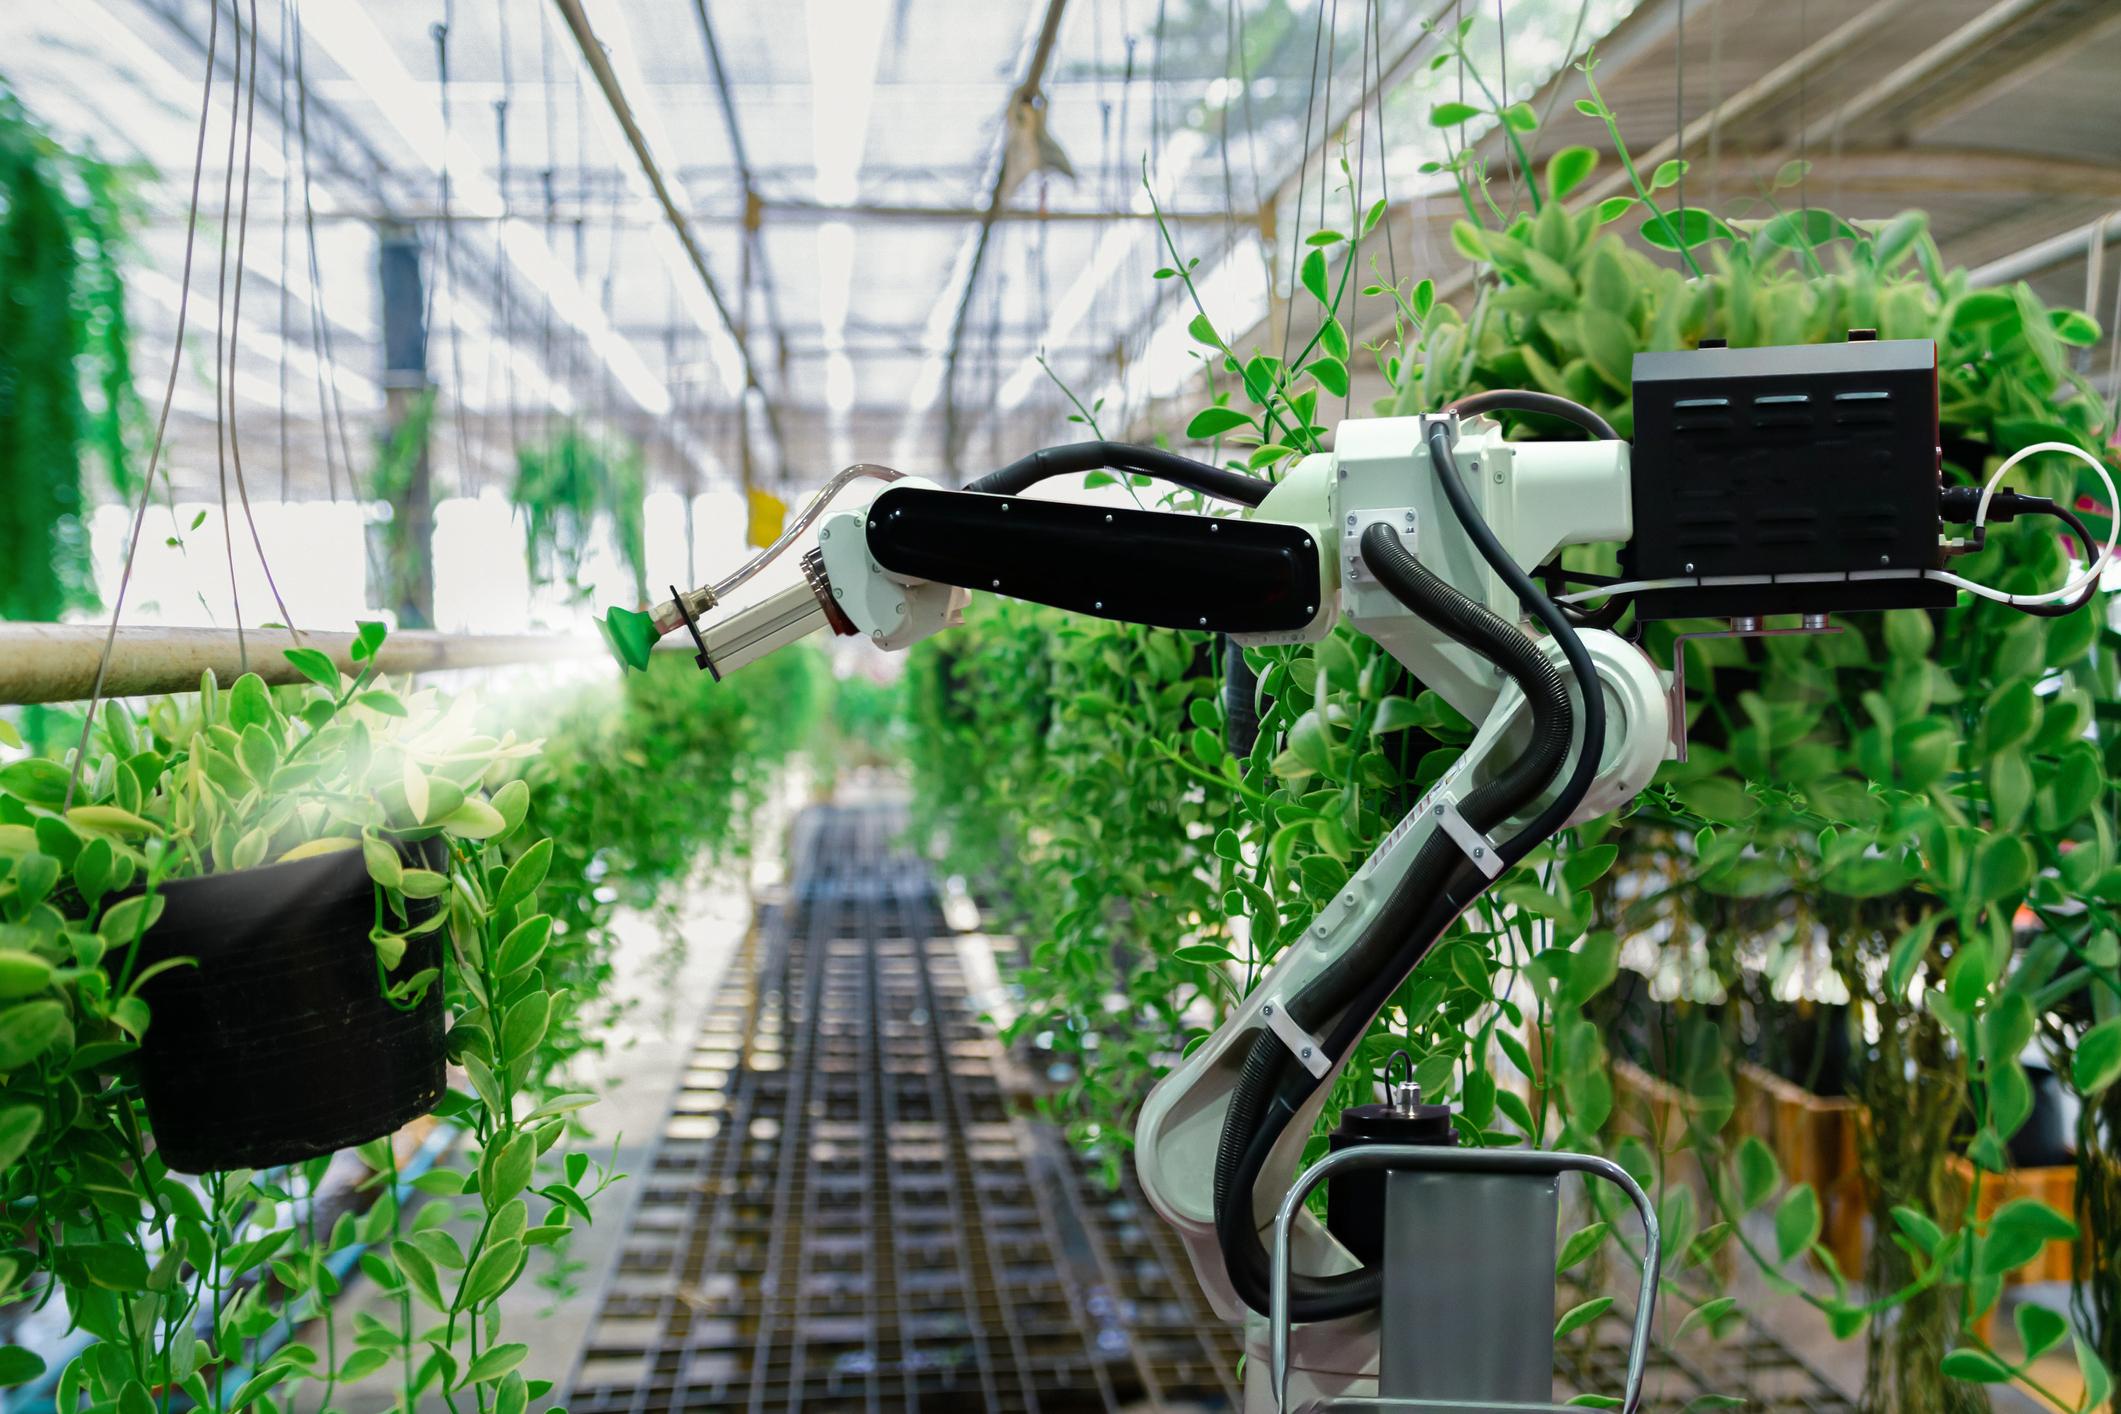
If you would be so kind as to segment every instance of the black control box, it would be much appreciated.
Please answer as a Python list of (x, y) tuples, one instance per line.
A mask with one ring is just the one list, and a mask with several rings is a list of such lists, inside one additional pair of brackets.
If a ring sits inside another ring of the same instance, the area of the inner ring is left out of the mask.
[(1930, 340), (1879, 341), (1858, 336), (1848, 343), (1645, 353), (1634, 356), (1633, 536), (1623, 559), (1626, 580), (1701, 579), (1704, 583), (1641, 591), (1634, 600), (1638, 618), (1725, 617), (1952, 605), (1954, 588), (1907, 572), (1942, 567), (1936, 349)]

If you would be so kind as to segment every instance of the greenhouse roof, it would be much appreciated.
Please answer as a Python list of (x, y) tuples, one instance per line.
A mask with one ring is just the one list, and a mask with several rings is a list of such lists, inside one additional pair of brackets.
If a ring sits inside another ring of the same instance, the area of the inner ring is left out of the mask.
[[(944, 477), (969, 476), (1033, 446), (1089, 435), (1065, 420), (1080, 400), (1114, 436), (1180, 428), (1160, 408), (1199, 368), (1183, 331), (1194, 310), (1152, 270), (1194, 257), (1210, 314), (1263, 348), (1285, 337), (1279, 301), (1305, 236), (1382, 197), (1390, 213), (1361, 260), (1460, 289), (1465, 265), (1447, 236), (1458, 194), (1422, 171), (1459, 131), (1430, 126), (1431, 108), (1489, 85), (1539, 113), (1532, 160), (1573, 142), (1609, 148), (1601, 126), (1575, 112), (1585, 51), (1638, 159), (1658, 160), (1688, 124), (1688, 197), (1737, 215), (1804, 203), (1857, 219), (1926, 208), (1948, 260), (2036, 278), (2051, 302), (2082, 305), (2086, 246), (2012, 259), (2121, 205), (2121, 7), (2095, 0), (1641, 0), (1512, 0), (1507, 5), (1070, 0), (907, 4), (830, 0), (774, 8), (712, 0), (282, 0), (215, 11), (211, 0), (58, 0), (0, 11), (0, 75), (60, 139), (139, 165), (145, 220), (131, 287), (139, 387), (158, 407), (181, 307), (190, 357), (175, 384), (171, 461), (179, 491), (203, 494), (217, 476), (213, 345), (234, 338), (234, 406), (252, 479), (297, 499), (350, 498), (385, 417), (378, 242), (411, 239), (423, 250), (431, 377), (447, 420), (434, 459), (443, 491), (470, 495), (505, 478), (525, 430), (573, 417), (624, 429), (649, 449), (654, 484), (684, 490), (737, 482), (801, 488), (858, 459)], [(188, 298), (182, 283), (208, 51), (214, 56)], [(1505, 200), (1517, 171), (1498, 134), (1470, 125)], [(1425, 26), (1466, 20), (1469, 73)], [(1587, 189), (1611, 195), (1621, 178), (1609, 158)], [(215, 316), (240, 271), (240, 313)], [(1351, 406), (1382, 390), (1374, 370)]]

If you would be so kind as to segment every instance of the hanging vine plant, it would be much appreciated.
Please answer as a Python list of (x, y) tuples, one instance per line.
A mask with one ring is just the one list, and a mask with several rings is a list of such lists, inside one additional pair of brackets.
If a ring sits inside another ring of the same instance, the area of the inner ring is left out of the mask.
[(596, 435), (574, 424), (566, 424), (543, 445), (521, 448), (511, 500), (524, 513), (527, 561), (534, 584), (565, 584), (572, 600), (586, 599), (592, 590), (580, 582), (599, 517), (608, 517), (618, 557), (632, 575), (636, 601), (646, 602), (643, 456), (638, 448), (616, 434)]
[(0, 486), (0, 619), (56, 621), (68, 609), (98, 607), (86, 519), (89, 505), (81, 466), (83, 446), (95, 447), (121, 497), (133, 491), (128, 445), (140, 413), (131, 382), (121, 266), (134, 174), (68, 150), (34, 121), (4, 84), (0, 84)]

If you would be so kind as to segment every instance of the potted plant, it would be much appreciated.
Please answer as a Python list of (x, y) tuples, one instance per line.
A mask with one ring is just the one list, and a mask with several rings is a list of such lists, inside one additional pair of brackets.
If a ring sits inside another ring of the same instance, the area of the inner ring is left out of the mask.
[[(81, 979), (91, 993), (111, 999), (110, 1020), (145, 1102), (158, 1156), (177, 1172), (277, 1167), (375, 1139), (434, 1107), (445, 1091), (442, 928), (480, 896), (462, 845), (504, 833), (522, 818), (528, 790), (511, 780), (486, 798), (480, 786), (537, 748), (475, 735), (470, 693), (443, 708), (432, 691), (394, 694), (366, 668), (345, 678), (322, 651), (297, 647), (286, 657), (322, 689), (270, 689), (253, 673), (222, 692), (209, 671), (193, 708), (163, 699), (139, 727), (119, 702), (105, 707), (103, 754), (74, 774), (55, 761), (21, 761), (0, 772), (0, 848), (12, 862), (13, 890), (2, 902), (19, 945), (9, 954), (26, 980), (36, 959)], [(365, 625), (352, 648), (357, 664), (371, 660), (384, 629)]]

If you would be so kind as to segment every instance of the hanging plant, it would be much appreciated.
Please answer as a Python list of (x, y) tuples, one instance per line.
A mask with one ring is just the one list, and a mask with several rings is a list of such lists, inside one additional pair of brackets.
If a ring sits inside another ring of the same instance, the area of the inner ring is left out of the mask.
[[(357, 636), (350, 676), (313, 648), (285, 655), (316, 687), (270, 689), (253, 673), (223, 692), (208, 673), (196, 699), (156, 701), (141, 721), (107, 703), (95, 754), (79, 769), (34, 757), (0, 768), (0, 1168), (14, 1240), (0, 1263), (0, 1300), (64, 1296), (73, 1321), (100, 1341), (58, 1376), (57, 1400), (148, 1410), (150, 1389), (178, 1387), (199, 1407), (236, 1412), (285, 1382), (350, 1382), (402, 1361), (406, 1401), (431, 1387), (518, 1411), (543, 1392), (515, 1371), (529, 1347), (501, 1341), (496, 1303), (520, 1275), (529, 1247), (563, 1242), (608, 1174), (574, 1154), (540, 1186), (539, 1159), (590, 1095), (549, 1094), (543, 1039), (570, 1004), (543, 964), (552, 921), (534, 902), (554, 851), (548, 839), (505, 859), (501, 845), (524, 821), (530, 790), (515, 774), (537, 745), (477, 735), (475, 697), (391, 689), (371, 668), (384, 627), (370, 623)], [(463, 1132), (474, 1166), (422, 1173), (416, 1190), (434, 1198), (408, 1223), (391, 1131), (430, 1107)], [(355, 1348), (339, 1350), (329, 1301), (355, 1256), (397, 1308), (396, 1324), (367, 1320)], [(317, 1223), (333, 1148), (354, 1144), (383, 1187), (366, 1210)], [(33, 1351), (0, 1350), (0, 1383), (20, 1383), (43, 1372)], [(480, 1219), (467, 1247), (443, 1230), (461, 1193)], [(317, 1315), (326, 1321), (325, 1351), (277, 1335)], [(443, 1086), (444, 1057), (470, 1077), (468, 1092)], [(546, 1212), (529, 1222), (533, 1186)], [(274, 1283), (250, 1274), (270, 1258)]]
[[(134, 491), (128, 449), (140, 412), (130, 384), (129, 339), (119, 262), (131, 208), (131, 174), (65, 149), (28, 116), (13, 93), (0, 82), (0, 292), (0, 469), (0, 619), (56, 620), (68, 609), (98, 607), (87, 530), (88, 502), (80, 464), (84, 444), (96, 447), (120, 496)], [(84, 382), (95, 391), (94, 403), (83, 397)]]
[(580, 579), (599, 517), (608, 517), (617, 556), (632, 575), (636, 600), (646, 603), (643, 459), (638, 448), (616, 435), (595, 435), (569, 423), (541, 446), (520, 448), (511, 501), (524, 513), (526, 557), (534, 584), (565, 584), (571, 601), (587, 598), (592, 591)]

